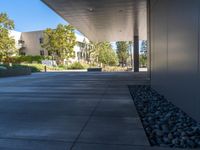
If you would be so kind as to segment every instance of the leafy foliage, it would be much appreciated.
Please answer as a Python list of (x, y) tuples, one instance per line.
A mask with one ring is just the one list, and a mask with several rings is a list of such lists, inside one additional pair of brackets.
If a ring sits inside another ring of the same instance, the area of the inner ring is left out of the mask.
[(126, 67), (114, 66), (105, 66), (103, 69), (104, 72), (123, 72), (127, 71), (127, 68)]
[(75, 55), (74, 52), (74, 47), (76, 44), (76, 37), (74, 32), (74, 28), (70, 25), (65, 25), (59, 24), (56, 29), (51, 29), (49, 28), (44, 31), (44, 42), (42, 45), (43, 49), (44, 48), (52, 54), (50, 55), (57, 57), (57, 61), (61, 63), (63, 63), (65, 59), (67, 60)]
[(32, 71), (30, 72), (40, 72), (40, 68), (41, 69), (45, 68), (41, 65), (23, 65), (15, 64), (11, 66), (10, 66), (7, 64), (2, 64), (4, 65), (0, 65), (0, 68), (2, 66), (7, 68), (8, 70), (13, 69), (13, 70), (18, 69), (28, 68)]
[(120, 42), (116, 42), (117, 48), (117, 53), (119, 60), (119, 61), (122, 65), (123, 67), (127, 62), (127, 60), (129, 56), (128, 49), (129, 51), (129, 43), (124, 41), (118, 41)]
[(141, 54), (139, 60), (140, 58), (140, 67), (147, 67), (147, 55), (143, 54)]
[(10, 63), (10, 58), (16, 51), (15, 44), (15, 40), (11, 37), (9, 35), (9, 30), (13, 30), (14, 28), (14, 22), (8, 18), (7, 14), (5, 13), (0, 13), (0, 61), (8, 63), (9, 61)]
[(141, 48), (140, 61), (140, 67), (147, 67), (147, 41), (142, 41)]
[(13, 63), (22, 63), (26, 62), (27, 63), (32, 63), (34, 62), (41, 63), (43, 59), (44, 61), (45, 59), (50, 60), (50, 57), (48, 56), (38, 56), (40, 55), (36, 56), (32, 56), (29, 55), (25, 56), (21, 56), (13, 57), (12, 60)]
[(147, 41), (144, 41), (143, 39), (141, 46), (141, 53), (147, 54)]
[(115, 52), (112, 48), (111, 44), (108, 42), (104, 42), (94, 43), (93, 41), (92, 45), (93, 44), (94, 54), (93, 52), (94, 61), (98, 62), (96, 63), (101, 63), (105, 65), (112, 65), (110, 66), (116, 65), (118, 64), (118, 60), (117, 56)]
[(85, 68), (81, 63), (77, 62), (76, 62), (72, 64), (67, 67), (67, 69), (85, 69)]

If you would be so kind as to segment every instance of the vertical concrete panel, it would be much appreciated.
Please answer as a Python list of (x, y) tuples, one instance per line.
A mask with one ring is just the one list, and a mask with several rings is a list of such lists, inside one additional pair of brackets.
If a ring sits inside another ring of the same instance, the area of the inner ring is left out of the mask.
[[(165, 81), (167, 73), (167, 31), (167, 14), (166, 7), (166, 3), (162, 3), (162, 5), (158, 5), (158, 3), (154, 3), (153, 10), (152, 8), (153, 13), (152, 22), (152, 31), (153, 29), (152, 35), (153, 45), (151, 50), (153, 51), (152, 64), (152, 82), (154, 83), (154, 87), (157, 87), (161, 93), (163, 89), (159, 88), (161, 84), (162, 85), (164, 85), (166, 83)], [(159, 11), (159, 15), (157, 15), (158, 13)]]
[(197, 98), (196, 103), (196, 108), (194, 109), (199, 110), (199, 111), (196, 112), (196, 118), (200, 118), (199, 115), (200, 115), (200, 0), (198, 6), (199, 7), (198, 14), (199, 14), (198, 19), (198, 30), (199, 28), (198, 35), (198, 80), (197, 85), (198, 83), (197, 92), (198, 94), (196, 100)]
[(154, 66), (152, 72), (152, 86), (161, 92), (170, 100), (176, 105), (184, 110), (190, 115), (196, 119), (200, 121), (200, 108), (196, 105), (200, 104), (199, 99), (200, 95), (199, 87), (200, 79), (198, 70), (199, 70), (199, 29), (199, 0), (157, 0), (152, 7), (152, 25), (156, 26), (152, 29), (151, 33), (155, 36), (153, 36), (154, 44), (154, 58), (152, 58), (152, 63)]
[(197, 69), (198, 61), (197, 57), (198, 51), (198, 6), (196, 0), (191, 1), (187, 0), (172, 0), (167, 2), (169, 7), (168, 10), (168, 50), (168, 69), (169, 87), (168, 94), (175, 104), (184, 109), (187, 113), (191, 115), (195, 115), (194, 107), (196, 103), (196, 95), (197, 83), (196, 85), (197, 77)]

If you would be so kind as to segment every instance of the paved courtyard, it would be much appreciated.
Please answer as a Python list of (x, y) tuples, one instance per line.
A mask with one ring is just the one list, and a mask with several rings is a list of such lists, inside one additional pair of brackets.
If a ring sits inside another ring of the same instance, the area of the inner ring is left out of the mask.
[(129, 84), (149, 84), (145, 73), (65, 73), (40, 73), (29, 76), (6, 78), (0, 79), (0, 149), (3, 150), (145, 150), (151, 148), (139, 118), (127, 86)]

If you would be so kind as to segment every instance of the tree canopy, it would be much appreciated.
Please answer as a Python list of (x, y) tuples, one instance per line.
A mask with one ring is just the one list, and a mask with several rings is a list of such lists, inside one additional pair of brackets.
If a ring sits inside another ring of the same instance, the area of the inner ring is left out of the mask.
[(147, 49), (148, 45), (147, 47), (147, 41), (144, 41), (143, 39), (141, 46), (141, 53), (147, 54)]
[(118, 63), (118, 59), (116, 54), (112, 47), (112, 45), (108, 42), (100, 42), (98, 43), (93, 43), (94, 45), (93, 47), (95, 50), (94, 56), (96, 61), (99, 63), (101, 63), (105, 65), (111, 65), (109, 66), (117, 65)]
[(141, 51), (139, 52), (141, 52), (140, 57), (140, 67), (147, 67), (147, 46), (148, 48), (147, 44), (148, 46), (147, 41), (142, 41), (141, 47)]
[(127, 62), (127, 60), (129, 56), (129, 51), (128, 53), (129, 49), (129, 43), (124, 41), (118, 41), (120, 42), (116, 42), (117, 48), (117, 53), (119, 60), (119, 61), (122, 65), (123, 67)]
[(53, 57), (53, 55), (59, 58), (57, 59), (60, 60), (62, 64), (66, 58), (67, 61), (70, 58), (74, 57), (74, 47), (76, 44), (76, 37), (74, 32), (74, 28), (70, 25), (65, 25), (59, 24), (56, 29), (51, 29), (49, 28), (45, 30), (43, 34), (44, 34), (44, 42), (42, 45), (42, 47), (46, 49)]
[(15, 44), (15, 40), (13, 38), (9, 36), (9, 30), (13, 30), (14, 28), (14, 24), (13, 20), (9, 19), (9, 18), (6, 13), (0, 13), (0, 62), (10, 62), (10, 58), (16, 51)]

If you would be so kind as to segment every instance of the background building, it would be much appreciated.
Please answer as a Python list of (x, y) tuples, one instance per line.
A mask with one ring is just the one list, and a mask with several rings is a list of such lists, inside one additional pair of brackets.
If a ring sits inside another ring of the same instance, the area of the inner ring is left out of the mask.
[[(15, 40), (17, 50), (18, 48), (19, 50), (19, 54), (21, 55), (25, 55), (38, 56), (36, 55), (45, 56), (50, 56), (49, 52), (40, 46), (43, 42), (43, 31), (22, 32), (12, 31), (10, 31), (10, 36), (14, 38)], [(76, 38), (77, 42), (76, 46), (74, 47), (75, 57), (75, 58), (70, 59), (71, 62), (78, 61), (84, 58), (82, 52), (83, 54), (83, 49), (85, 45), (85, 44), (89, 43), (89, 40), (85, 37), (79, 34), (75, 33)]]

